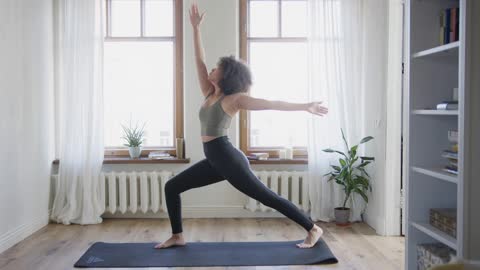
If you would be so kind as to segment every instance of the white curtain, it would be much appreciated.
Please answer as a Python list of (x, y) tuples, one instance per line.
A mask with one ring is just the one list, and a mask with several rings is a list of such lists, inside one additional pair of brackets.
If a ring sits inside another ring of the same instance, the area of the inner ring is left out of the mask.
[(102, 166), (104, 154), (103, 120), (102, 55), (103, 38), (102, 31), (102, 1), (92, 0), (57, 0), (56, 5), (56, 78), (59, 133), (59, 175), (51, 217), (55, 221), (61, 223), (93, 224), (102, 222), (101, 216), (103, 209), (99, 202), (99, 176)]
[[(383, 29), (388, 11), (387, 6), (380, 0), (308, 0), (308, 33), (309, 97), (310, 101), (322, 101), (330, 110), (326, 117), (310, 116), (308, 128), (308, 139), (310, 195), (312, 206), (311, 216), (312, 220), (330, 221), (334, 220), (334, 208), (342, 205), (344, 197), (343, 190), (333, 181), (328, 183), (325, 174), (331, 171), (330, 165), (338, 165), (339, 154), (323, 153), (323, 149), (330, 148), (345, 151), (340, 129), (344, 131), (349, 146), (356, 144), (365, 136), (372, 136), (376, 138), (367, 144), (377, 143), (383, 134), (377, 130), (384, 113), (383, 90), (385, 71), (385, 52), (383, 48), (388, 37)], [(362, 198), (354, 195), (352, 204), (346, 206), (352, 208), (350, 221), (359, 221), (365, 206)], [(363, 145), (358, 151), (359, 156), (375, 156), (375, 151), (370, 151)], [(366, 171), (372, 171), (373, 166)], [(370, 173), (375, 178), (375, 172)]]

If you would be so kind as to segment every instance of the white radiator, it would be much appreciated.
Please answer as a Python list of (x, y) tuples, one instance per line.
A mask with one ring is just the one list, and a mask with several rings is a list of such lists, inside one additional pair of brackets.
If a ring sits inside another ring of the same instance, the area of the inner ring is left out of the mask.
[[(123, 214), (129, 211), (132, 213), (139, 211), (145, 213), (150, 210), (155, 213), (161, 210), (167, 213), (164, 191), (165, 184), (174, 174), (170, 171), (161, 170), (163, 171), (139, 172), (135, 171), (131, 172), (102, 172), (100, 176), (99, 197), (103, 208), (102, 213), (107, 211), (113, 214), (119, 212)], [(269, 188), (276, 193), (295, 204), (298, 207), (306, 212), (310, 209), (309, 200), (307, 175), (307, 171), (254, 171), (255, 175)], [(251, 211), (276, 211), (270, 208), (251, 198), (249, 198), (245, 207)], [(58, 187), (58, 175), (52, 175), (54, 181), (55, 187)]]
[[(131, 213), (135, 213), (139, 210), (145, 213), (150, 210), (155, 213), (161, 210), (165, 212), (167, 211), (164, 193), (164, 185), (174, 175), (171, 171), (164, 171), (138, 172), (134, 171), (130, 172), (113, 172), (101, 173), (100, 178), (99, 195), (102, 207), (104, 206), (102, 212), (108, 211), (113, 214), (118, 211), (124, 214), (128, 209)], [(57, 188), (58, 175), (52, 175)]]
[[(260, 179), (263, 184), (279, 195), (295, 204), (299, 208), (306, 212), (310, 209), (309, 198), (307, 172), (305, 171), (267, 171), (264, 170), (260, 171), (254, 171), (255, 175)], [(270, 211), (277, 211), (269, 207), (268, 207), (253, 199), (249, 198), (245, 207), (251, 211), (257, 211), (259, 210), (263, 212)]]

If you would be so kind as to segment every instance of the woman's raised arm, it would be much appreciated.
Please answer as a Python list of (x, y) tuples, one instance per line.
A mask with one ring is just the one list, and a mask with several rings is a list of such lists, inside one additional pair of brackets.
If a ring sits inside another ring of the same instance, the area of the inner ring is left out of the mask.
[(205, 15), (205, 11), (200, 15), (197, 4), (193, 2), (189, 11), (190, 19), (192, 25), (194, 38), (195, 59), (197, 69), (197, 73), (201, 89), (204, 96), (206, 97), (212, 87), (211, 83), (208, 80), (208, 73), (207, 68), (205, 62), (205, 56), (204, 49), (202, 43), (200, 29), (200, 25)]

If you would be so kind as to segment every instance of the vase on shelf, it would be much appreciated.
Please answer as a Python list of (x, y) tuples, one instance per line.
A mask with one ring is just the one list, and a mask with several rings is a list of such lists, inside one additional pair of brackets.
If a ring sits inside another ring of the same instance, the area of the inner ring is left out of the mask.
[(129, 147), (129, 151), (130, 157), (134, 159), (139, 158), (141, 154), (142, 148), (141, 146), (137, 146), (135, 147)]

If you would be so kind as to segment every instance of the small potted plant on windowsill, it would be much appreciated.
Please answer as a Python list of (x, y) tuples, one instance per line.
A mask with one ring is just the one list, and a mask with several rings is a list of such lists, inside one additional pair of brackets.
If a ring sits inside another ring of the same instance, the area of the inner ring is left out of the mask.
[[(365, 143), (373, 139), (370, 135), (362, 139), (359, 144), (355, 145), (350, 148), (344, 136), (343, 130), (341, 130), (343, 139), (348, 153), (345, 153), (341, 151), (330, 149), (325, 149), (322, 151), (329, 153), (337, 153), (341, 155), (339, 159), (339, 165), (332, 165), (333, 171), (324, 175), (326, 176), (330, 175), (328, 181), (334, 180), (337, 184), (341, 185), (345, 193), (345, 198), (342, 206), (334, 209), (335, 213), (336, 225), (348, 225), (350, 214), (350, 208), (347, 207), (347, 201), (355, 194), (359, 194), (368, 204), (368, 199), (367, 192), (372, 190), (370, 182), (370, 177), (364, 168), (369, 164), (374, 161), (374, 157), (358, 157), (357, 154), (357, 149), (360, 144)], [(356, 163), (360, 159), (360, 164)]]
[(131, 124), (128, 128), (122, 125), (122, 127), (124, 131), (124, 136), (121, 137), (127, 141), (127, 143), (123, 145), (129, 147), (129, 151), (130, 157), (135, 159), (140, 157), (142, 149), (142, 146), (141, 146), (144, 141), (144, 130), (145, 124), (139, 129), (137, 125), (133, 128), (132, 129)]

